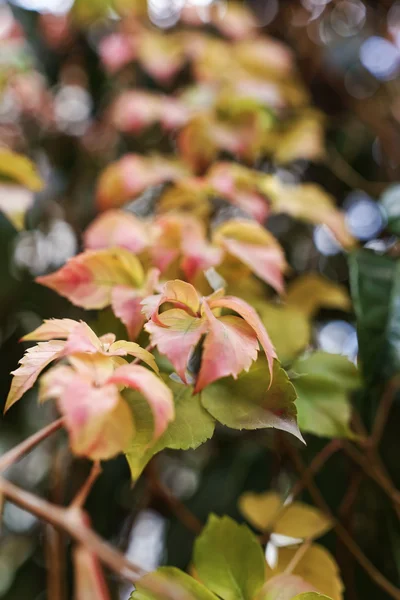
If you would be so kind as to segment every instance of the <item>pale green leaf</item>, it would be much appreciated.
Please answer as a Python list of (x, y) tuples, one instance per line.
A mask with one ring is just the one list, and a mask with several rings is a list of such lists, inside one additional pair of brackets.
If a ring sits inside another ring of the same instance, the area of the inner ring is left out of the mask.
[(201, 581), (211, 590), (224, 600), (252, 600), (263, 584), (265, 577), (265, 560), (261, 546), (256, 537), (246, 525), (240, 525), (227, 516), (220, 518), (212, 514), (202, 532), (195, 542), (194, 555), (194, 566)]
[(201, 405), (199, 395), (194, 395), (191, 387), (176, 383), (164, 375), (164, 380), (171, 389), (174, 395), (175, 411), (175, 418), (161, 437), (152, 446), (153, 428), (153, 418), (147, 402), (136, 392), (125, 392), (125, 396), (128, 400), (132, 408), (135, 420), (137, 433), (126, 455), (131, 470), (132, 478), (136, 480), (151, 457), (165, 448), (186, 450), (197, 447), (213, 436), (215, 422), (211, 415)]
[(162, 567), (156, 571), (146, 575), (139, 580), (136, 584), (136, 590), (130, 595), (130, 600), (217, 600), (217, 597), (203, 585), (190, 576), (176, 568), (170, 567)]
[(279, 361), (274, 361), (274, 369), (271, 387), (268, 365), (264, 357), (260, 357), (247, 373), (242, 373), (236, 380), (231, 377), (221, 379), (205, 388), (202, 393), (202, 402), (204, 407), (221, 423), (234, 429), (247, 429), (252, 430), (266, 428), (276, 428), (291, 433), (302, 440), (296, 420), (295, 390), (286, 373), (280, 366)]
[(346, 357), (339, 355), (322, 352), (315, 352), (307, 357), (299, 359), (293, 363), (292, 368), (296, 375), (292, 380), (297, 393), (297, 399), (298, 421), (301, 431), (311, 433), (325, 437), (351, 437), (350, 425), (351, 413), (351, 405), (349, 399), (349, 392), (360, 386), (358, 370)]

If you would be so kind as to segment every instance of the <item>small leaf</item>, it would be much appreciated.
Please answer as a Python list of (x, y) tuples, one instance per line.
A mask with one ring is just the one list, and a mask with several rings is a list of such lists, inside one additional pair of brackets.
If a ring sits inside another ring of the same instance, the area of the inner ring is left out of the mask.
[(275, 492), (268, 492), (261, 494), (257, 494), (250, 492), (246, 492), (239, 499), (239, 507), (242, 514), (253, 526), (262, 531), (268, 531), (294, 538), (313, 538), (321, 536), (331, 528), (331, 522), (316, 508), (300, 502), (294, 502), (285, 507), (282, 513), (283, 502), (280, 496)]
[(35, 192), (40, 191), (43, 187), (43, 182), (34, 165), (27, 157), (12, 151), (4, 148), (0, 148), (0, 177), (5, 177), (15, 181)]
[(77, 321), (70, 319), (47, 319), (36, 329), (30, 333), (22, 337), (20, 341), (46, 341), (54, 339), (66, 339), (79, 323)]
[[(328, 594), (332, 600), (343, 600), (343, 584), (340, 578), (338, 567), (332, 555), (323, 546), (316, 544), (312, 544), (306, 551), (294, 568), (292, 574), (301, 578), (312, 586), (316, 590), (322, 594)], [(278, 574), (283, 573), (298, 550), (295, 548), (285, 547), (278, 550), (278, 565), (272, 570), (268, 569), (270, 577)]]
[(265, 561), (262, 549), (255, 535), (244, 525), (240, 525), (228, 517), (220, 518), (212, 514), (202, 532), (195, 542), (194, 553), (194, 565), (200, 580), (213, 592), (225, 600), (252, 600), (264, 583), (265, 575)]
[(286, 301), (289, 306), (305, 314), (306, 316), (311, 317), (321, 308), (329, 308), (347, 311), (351, 310), (351, 302), (347, 291), (345, 287), (329, 280), (315, 273), (309, 273), (295, 279), (293, 283), (288, 287)]
[(108, 382), (126, 386), (137, 390), (146, 398), (152, 410), (154, 422), (154, 439), (158, 439), (168, 426), (168, 423), (174, 419), (174, 406), (172, 393), (162, 380), (149, 370), (141, 366), (135, 365), (126, 365), (120, 367), (114, 371)]
[(148, 574), (141, 578), (135, 585), (136, 589), (131, 595), (129, 600), (217, 600), (217, 597), (198, 581), (185, 573), (174, 567), (161, 567), (157, 571)]
[(121, 248), (111, 248), (113, 249), (87, 251), (71, 259), (59, 270), (49, 275), (39, 277), (35, 280), (69, 299), (73, 304), (88, 309), (98, 309), (103, 308), (111, 303), (113, 288), (118, 285), (124, 285), (128, 287), (141, 287), (144, 277), (143, 270), (137, 258), (125, 249)]
[(315, 352), (307, 357), (299, 359), (293, 363), (292, 368), (294, 372), (301, 376), (293, 378), (293, 383), (298, 397), (297, 401), (298, 421), (301, 431), (325, 437), (351, 437), (350, 425), (351, 413), (351, 407), (348, 396), (350, 391), (358, 388), (360, 384), (358, 373), (356, 368), (346, 357), (322, 352)]
[(144, 467), (153, 455), (166, 448), (177, 450), (183, 450), (194, 449), (212, 437), (214, 430), (215, 421), (201, 404), (199, 395), (194, 395), (191, 387), (176, 383), (165, 376), (164, 380), (173, 393), (175, 409), (175, 418), (168, 426), (165, 432), (156, 442), (152, 444), (153, 430), (154, 425), (151, 411), (147, 403), (140, 399), (134, 391), (125, 391), (124, 395), (132, 408), (136, 423), (137, 433), (126, 453), (133, 480), (138, 478)]
[(227, 426), (236, 429), (247, 429), (252, 430), (266, 428), (274, 428), (289, 432), (302, 440), (296, 420), (295, 390), (288, 377), (277, 361), (274, 362), (273, 380), (271, 386), (268, 366), (264, 359), (259, 359), (253, 366), (248, 373), (241, 374), (236, 381), (232, 378), (226, 378), (213, 383), (202, 391), (202, 404), (218, 421)]
[(61, 357), (64, 349), (65, 342), (61, 341), (49, 341), (42, 342), (28, 349), (22, 358), (19, 362), (20, 366), (16, 370), (12, 372), (13, 376), (10, 390), (6, 402), (4, 411), (6, 411), (23, 396), (23, 394), (33, 386), (39, 375), (47, 365), (57, 358)]

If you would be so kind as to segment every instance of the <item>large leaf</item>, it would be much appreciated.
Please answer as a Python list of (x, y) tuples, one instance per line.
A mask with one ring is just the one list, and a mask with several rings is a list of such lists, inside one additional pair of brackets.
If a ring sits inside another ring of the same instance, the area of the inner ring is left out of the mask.
[(305, 592), (294, 597), (292, 600), (331, 600), (333, 599), (323, 594), (319, 594), (318, 592)]
[(137, 430), (137, 434), (126, 453), (127, 458), (133, 479), (137, 479), (144, 467), (153, 455), (165, 448), (181, 450), (194, 449), (212, 437), (214, 431), (215, 421), (201, 404), (199, 395), (194, 395), (191, 387), (176, 383), (164, 376), (164, 380), (174, 394), (175, 418), (169, 425), (165, 432), (156, 442), (152, 444), (153, 429), (154, 425), (152, 415), (148, 404), (131, 391), (123, 392), (133, 410)]
[(240, 525), (228, 517), (219, 518), (212, 514), (202, 532), (195, 542), (193, 563), (200, 580), (211, 590), (224, 600), (252, 600), (264, 582), (265, 574), (265, 561), (262, 549), (255, 535), (244, 525)]
[(156, 571), (146, 575), (139, 580), (135, 585), (136, 589), (130, 596), (130, 600), (217, 600), (217, 597), (203, 585), (192, 577), (174, 567), (161, 567)]
[(71, 259), (59, 270), (52, 274), (36, 278), (37, 282), (43, 284), (69, 299), (73, 304), (88, 309), (99, 309), (111, 304), (113, 288), (118, 285), (137, 288), (142, 285), (144, 277), (142, 266), (136, 257), (122, 247), (102, 250), (89, 250)]
[(344, 356), (320, 352), (316, 352), (306, 357), (293, 362), (292, 369), (298, 376), (294, 377), (292, 381), (298, 397), (297, 401), (298, 421), (301, 431), (312, 433), (325, 437), (348, 437), (352, 435), (350, 430), (351, 406), (349, 400), (349, 392), (359, 387), (360, 383), (357, 368)]
[(331, 528), (331, 522), (316, 508), (300, 502), (291, 503), (282, 510), (283, 504), (281, 497), (274, 491), (260, 494), (249, 492), (244, 493), (239, 499), (239, 507), (243, 515), (253, 526), (262, 531), (268, 531), (294, 538), (299, 538), (319, 537)]
[[(315, 590), (323, 594), (327, 594), (334, 600), (343, 600), (343, 584), (340, 578), (338, 567), (332, 555), (323, 547), (317, 544), (312, 544), (306, 551), (293, 569), (292, 574), (300, 577), (313, 586)], [(298, 550), (297, 548), (285, 547), (279, 549), (277, 566), (273, 569), (269, 570), (270, 577), (284, 572), (287, 567)]]
[(369, 384), (379, 383), (383, 379), (388, 379), (400, 371), (400, 260), (374, 253), (373, 251), (363, 249), (352, 253), (349, 258), (351, 289), (357, 321), (359, 348), (359, 358), (364, 377)]
[(248, 373), (242, 373), (236, 381), (231, 377), (220, 380), (207, 387), (202, 393), (202, 404), (218, 421), (227, 426), (236, 429), (247, 429), (276, 428), (291, 433), (302, 440), (297, 424), (296, 417), (297, 412), (295, 403), (296, 392), (287, 375), (276, 360), (274, 364), (273, 378), (271, 386), (268, 366), (265, 360), (261, 358), (253, 366)]

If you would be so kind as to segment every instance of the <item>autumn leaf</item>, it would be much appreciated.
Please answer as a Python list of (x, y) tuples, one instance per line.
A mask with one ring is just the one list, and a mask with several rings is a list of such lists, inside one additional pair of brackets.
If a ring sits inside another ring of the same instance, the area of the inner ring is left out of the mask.
[(144, 70), (154, 79), (162, 84), (166, 84), (170, 83), (185, 64), (186, 58), (183, 45), (179, 36), (171, 34), (168, 37), (154, 30), (150, 31), (144, 31), (141, 36), (138, 54), (138, 60)]
[(106, 383), (98, 388), (89, 380), (78, 373), (71, 367), (61, 365), (52, 369), (41, 378), (41, 389), (40, 393), (42, 400), (56, 399), (58, 408), (65, 419), (65, 424), (69, 434), (71, 449), (76, 455), (89, 457), (93, 460), (104, 460), (109, 459), (123, 451), (128, 445), (134, 434), (134, 426), (130, 409), (119, 393), (117, 386)]
[(349, 393), (359, 387), (360, 383), (357, 368), (346, 357), (319, 351), (299, 359), (292, 364), (292, 370), (295, 375), (292, 380), (298, 396), (297, 402), (298, 420), (301, 431), (325, 437), (349, 437), (353, 435), (350, 429), (351, 407), (349, 400)]
[(20, 341), (47, 341), (55, 339), (67, 339), (70, 334), (75, 328), (77, 326), (78, 322), (72, 319), (62, 318), (64, 319), (47, 319), (36, 329), (30, 333), (22, 337)]
[(64, 348), (64, 342), (60, 341), (48, 341), (40, 343), (33, 347), (28, 349), (22, 358), (19, 362), (20, 366), (16, 370), (11, 372), (13, 376), (11, 387), (5, 405), (4, 411), (6, 411), (23, 396), (23, 394), (33, 386), (43, 369), (53, 361), (62, 355)]
[(255, 535), (244, 525), (240, 525), (228, 517), (220, 518), (211, 514), (206, 525), (195, 542), (193, 562), (200, 581), (223, 600), (252, 600), (263, 585), (265, 576), (265, 561), (261, 547)]
[(0, 177), (10, 179), (35, 192), (42, 190), (44, 184), (34, 165), (31, 160), (24, 156), (6, 148), (0, 148)]
[(226, 222), (214, 231), (213, 238), (214, 243), (218, 244), (229, 254), (235, 257), (247, 266), (250, 270), (280, 293), (282, 293), (284, 284), (283, 279), (283, 274), (286, 267), (286, 263), (284, 253), (281, 247), (275, 238), (259, 224), (254, 222), (242, 220), (234, 220)]
[(71, 259), (59, 270), (52, 274), (36, 278), (37, 282), (48, 287), (63, 296), (67, 297), (73, 304), (88, 309), (99, 309), (111, 304), (113, 288), (118, 285), (136, 288), (142, 285), (144, 278), (142, 266), (136, 257), (123, 248), (112, 248), (103, 250), (88, 250)]
[(135, 365), (127, 365), (117, 368), (107, 382), (128, 387), (138, 391), (145, 397), (153, 413), (154, 425), (154, 439), (158, 439), (167, 427), (169, 422), (173, 420), (175, 412), (172, 393), (162, 380), (149, 370), (141, 366)]
[(282, 499), (276, 492), (272, 491), (260, 494), (249, 492), (244, 493), (239, 499), (239, 507), (242, 514), (253, 526), (262, 531), (268, 531), (293, 538), (303, 539), (319, 537), (328, 531), (331, 527), (330, 521), (316, 508), (300, 502), (294, 502), (284, 505)]
[[(292, 575), (298, 576), (311, 585), (322, 594), (328, 594), (332, 600), (343, 600), (343, 584), (340, 578), (338, 567), (331, 554), (323, 547), (317, 544), (312, 544), (306, 551), (292, 571)], [(284, 572), (286, 568), (297, 551), (297, 548), (285, 547), (278, 550), (278, 561), (277, 566), (273, 569), (268, 569), (267, 579), (276, 575)]]
[(271, 383), (267, 362), (261, 357), (252, 367), (248, 373), (242, 373), (236, 381), (231, 377), (219, 380), (206, 387), (202, 392), (202, 404), (216, 420), (233, 429), (244, 429), (253, 430), (267, 428), (274, 428), (288, 432), (303, 440), (296, 422), (296, 393), (285, 371), (281, 369), (278, 362), (274, 362), (273, 378)]
[(97, 250), (116, 247), (122, 247), (136, 254), (141, 252), (151, 244), (151, 233), (149, 227), (146, 222), (142, 221), (132, 214), (121, 210), (108, 210), (96, 218), (86, 230), (84, 234), (84, 241), (85, 249), (92, 250)]

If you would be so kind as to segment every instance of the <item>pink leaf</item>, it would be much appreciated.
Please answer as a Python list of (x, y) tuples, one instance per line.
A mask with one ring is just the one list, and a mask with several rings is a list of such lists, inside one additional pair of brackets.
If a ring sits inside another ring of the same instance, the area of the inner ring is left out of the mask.
[(114, 33), (102, 39), (99, 48), (100, 56), (102, 61), (106, 68), (110, 73), (114, 73), (133, 60), (136, 54), (136, 50), (133, 38), (121, 33)]
[(80, 321), (82, 322), (76, 324), (75, 328), (71, 332), (66, 341), (63, 354), (67, 356), (71, 354), (82, 353), (91, 353), (102, 352), (103, 348), (100, 340), (86, 322)]
[(273, 287), (278, 293), (283, 293), (284, 288), (283, 271), (286, 266), (286, 262), (281, 248), (276, 245), (266, 246), (251, 244), (237, 240), (227, 238), (223, 238), (221, 244), (229, 253), (237, 258), (244, 263), (261, 279)]
[(109, 383), (121, 384), (139, 391), (147, 400), (151, 408), (154, 419), (154, 438), (157, 439), (165, 430), (170, 422), (174, 417), (174, 405), (172, 392), (160, 378), (144, 367), (135, 365), (129, 365), (118, 368), (109, 380)]
[(87, 229), (84, 235), (84, 240), (85, 248), (95, 250), (119, 246), (137, 254), (143, 251), (150, 244), (150, 233), (147, 225), (132, 214), (119, 210), (109, 210), (95, 219)]
[(195, 388), (196, 393), (200, 392), (203, 388), (217, 379), (231, 375), (236, 378), (242, 370), (248, 371), (253, 361), (257, 359), (258, 349), (258, 342), (256, 334), (250, 325), (241, 318), (233, 316), (224, 316), (217, 319), (212, 313), (205, 301), (204, 306), (209, 323), (209, 331), (204, 343), (201, 365)]
[(252, 327), (256, 334), (259, 341), (263, 348), (267, 358), (272, 381), (273, 365), (273, 361), (277, 356), (275, 350), (267, 332), (263, 324), (255, 310), (246, 302), (244, 300), (231, 296), (227, 296), (220, 299), (213, 300), (210, 304), (210, 308), (227, 308), (236, 312)]
[(74, 595), (75, 600), (110, 600), (110, 596), (101, 566), (97, 556), (82, 546), (77, 546), (74, 550), (73, 554), (74, 566), (75, 590)]
[(143, 326), (145, 319), (142, 313), (142, 307), (141, 303), (144, 298), (134, 289), (122, 286), (116, 286), (112, 292), (111, 303), (114, 314), (120, 319), (127, 329), (130, 340), (135, 340), (139, 334)]
[(52, 274), (36, 278), (37, 282), (43, 284), (69, 299), (72, 303), (87, 309), (96, 309), (103, 308), (111, 303), (112, 288), (120, 284), (130, 287), (140, 287), (143, 283), (143, 270), (137, 258), (123, 248), (113, 248), (104, 250), (89, 250), (71, 259), (59, 270)]
[(21, 360), (19, 361), (20, 367), (11, 373), (14, 375), (5, 406), (5, 412), (16, 402), (21, 398), (23, 394), (33, 386), (42, 370), (51, 362), (62, 355), (65, 343), (64, 341), (49, 341), (42, 342), (33, 347), (28, 349)]
[(77, 321), (70, 319), (49, 319), (43, 321), (45, 322), (32, 332), (21, 338), (21, 341), (46, 341), (54, 339), (66, 339), (73, 330), (78, 325)]
[(163, 354), (168, 358), (175, 368), (182, 381), (187, 382), (186, 370), (189, 358), (193, 350), (207, 329), (207, 321), (190, 315), (185, 310), (179, 309), (170, 309), (159, 315), (157, 322), (150, 321), (145, 325), (145, 329), (150, 335), (151, 341), (158, 349)]
[(108, 459), (124, 451), (130, 442), (134, 432), (132, 416), (129, 408), (120, 395), (116, 386), (111, 384), (95, 387), (92, 382), (74, 371), (71, 367), (59, 366), (49, 371), (41, 380), (41, 399), (56, 398), (60, 413), (65, 417), (66, 427), (69, 433), (71, 448), (76, 455), (89, 457), (93, 460), (103, 460)]

